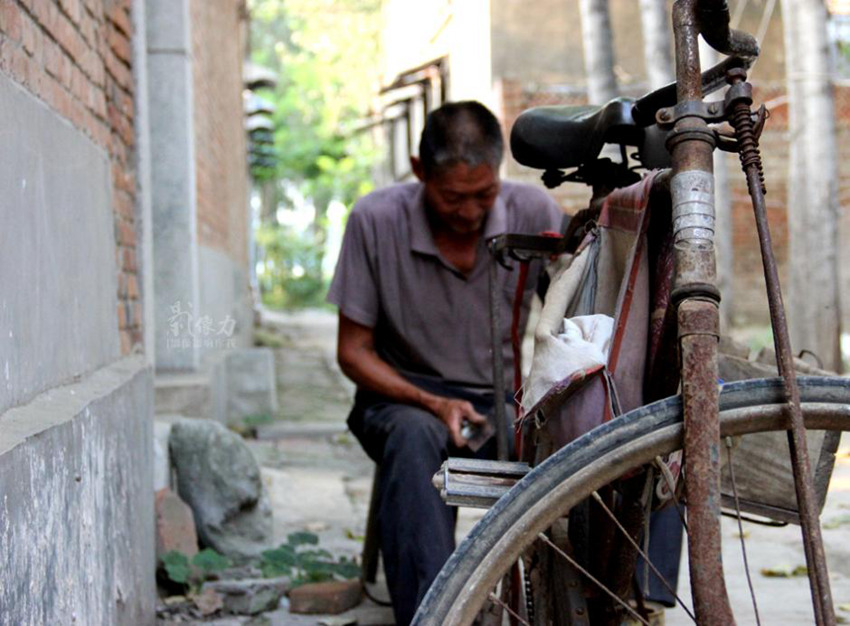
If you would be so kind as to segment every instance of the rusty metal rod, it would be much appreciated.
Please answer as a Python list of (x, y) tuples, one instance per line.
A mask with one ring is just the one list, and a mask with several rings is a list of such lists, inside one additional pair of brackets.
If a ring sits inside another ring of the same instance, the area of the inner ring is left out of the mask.
[(806, 432), (800, 405), (800, 399), (777, 267), (773, 253), (759, 168), (757, 163), (750, 163), (744, 166), (749, 190), (752, 199), (762, 258), (778, 368), (783, 380), (783, 386), (787, 403), (790, 426), (788, 437), (800, 519), (816, 621), (818, 625), (833, 626), (836, 622), (821, 532), (818, 508), (815, 499), (811, 468), (806, 441)]
[[(671, 182), (674, 227), (676, 272), (674, 294), (678, 292), (683, 299), (678, 308), (683, 407), (685, 426), (685, 458), (688, 468), (686, 484), (688, 507), (688, 542), (691, 581), (696, 619), (701, 626), (729, 626), (735, 624), (729, 602), (723, 575), (720, 524), (720, 476), (717, 356), (719, 317), (714, 246), (713, 167), (713, 137), (703, 119), (692, 115), (677, 120), (669, 144), (673, 159), (673, 178)], [(699, 25), (696, 12), (698, 5), (697, 0), (676, 0), (673, 10), (676, 56), (677, 99), (679, 103), (702, 101), (702, 91), (698, 43)]]
[(497, 256), (493, 249), (494, 240), (491, 240), (488, 244), (491, 254), (489, 261), (489, 301), (491, 332), (492, 369), (493, 373), (494, 395), (494, 424), (497, 441), (497, 460), (505, 461), (509, 460), (509, 451), (507, 417), (505, 403), (506, 389), (503, 360), (503, 341), (501, 317), (501, 291), (498, 287), (498, 268), (499, 264)]

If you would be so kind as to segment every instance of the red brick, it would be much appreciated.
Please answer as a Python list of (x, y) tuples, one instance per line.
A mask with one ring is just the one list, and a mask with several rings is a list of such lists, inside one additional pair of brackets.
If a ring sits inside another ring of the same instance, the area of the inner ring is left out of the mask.
[(176, 494), (168, 488), (164, 488), (156, 492), (155, 499), (156, 531), (156, 553), (158, 559), (168, 552), (174, 550), (181, 552), (191, 558), (198, 552), (198, 543), (193, 513), (191, 508)]
[(362, 599), (362, 586), (359, 580), (348, 580), (306, 584), (293, 589), (289, 592), (290, 612), (297, 614), (338, 614), (358, 605)]
[(82, 15), (82, 8), (79, 0), (59, 0), (59, 4), (61, 8), (73, 23), (79, 23)]
[(140, 328), (142, 325), (143, 311), (141, 301), (137, 300), (131, 303), (131, 324), (133, 327)]
[(124, 302), (119, 301), (117, 305), (117, 310), (119, 331), (125, 329), (127, 325), (127, 310), (126, 306)]
[(21, 42), (26, 52), (32, 56), (36, 56), (36, 47), (40, 30), (32, 19), (27, 14), (22, 12), (20, 15), (21, 21)]
[(133, 126), (131, 123), (111, 101), (107, 105), (107, 110), (108, 118), (113, 130), (119, 134), (122, 140), (126, 145), (130, 146), (135, 143), (135, 135)]
[(91, 45), (95, 42), (95, 33), (97, 26), (94, 19), (88, 10), (81, 12), (81, 15), (79, 25), (79, 30), (81, 35), (86, 42)]
[(22, 35), (22, 30), (21, 9), (14, 3), (8, 0), (2, 0), (0, 3), (0, 29), (12, 40), (20, 43)]
[(87, 105), (94, 115), (101, 120), (105, 120), (107, 115), (106, 100), (104, 92), (95, 85), (90, 83), (89, 86), (87, 100)]
[(132, 275), (128, 275), (128, 286), (127, 297), (131, 300), (139, 300), (139, 293), (138, 280), (135, 274), (130, 274)]
[(50, 30), (51, 33), (63, 49), (68, 53), (71, 58), (76, 59), (80, 57), (86, 46), (75, 26), (63, 13), (56, 12)]
[(124, 191), (115, 191), (113, 194), (113, 208), (116, 213), (126, 219), (132, 219), (134, 214), (134, 207), (132, 197)]
[(112, 167), (113, 181), (115, 185), (116, 189), (124, 191), (133, 195), (135, 191), (135, 178), (134, 174), (116, 163), (112, 163)]
[(119, 85), (127, 89), (132, 89), (132, 76), (127, 65), (120, 60), (115, 54), (110, 51), (105, 51), (104, 57), (107, 73), (112, 76)]
[(132, 51), (130, 43), (126, 35), (116, 28), (110, 28), (108, 34), (108, 40), (111, 50), (116, 54), (119, 59), (129, 65), (131, 64), (132, 58)]
[(127, 355), (131, 353), (134, 344), (132, 335), (129, 331), (125, 330), (120, 330), (121, 352), (122, 355)]
[[(123, 256), (124, 256), (123, 262), (121, 266), (126, 272), (135, 272), (137, 268), (136, 265), (136, 253), (129, 248), (124, 248)], [(127, 295), (130, 295), (130, 286), (133, 276), (127, 279)]]
[(127, 36), (132, 36), (132, 28), (127, 9), (120, 3), (116, 2), (112, 9), (109, 12), (108, 16), (111, 22)]
[(125, 299), (127, 291), (127, 275), (123, 272), (118, 272), (117, 291), (117, 297), (120, 299)]
[(144, 337), (141, 326), (131, 329), (130, 333), (131, 341), (133, 347), (133, 351), (137, 353), (142, 353), (143, 351)]
[(109, 141), (109, 130), (104, 123), (90, 112), (86, 111), (86, 129), (89, 135), (96, 144), (108, 151), (110, 146)]

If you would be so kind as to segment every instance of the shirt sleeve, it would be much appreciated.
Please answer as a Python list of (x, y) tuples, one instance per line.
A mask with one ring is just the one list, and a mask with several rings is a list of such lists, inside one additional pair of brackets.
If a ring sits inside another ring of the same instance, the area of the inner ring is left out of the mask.
[(564, 217), (564, 213), (562, 209), (549, 194), (542, 192), (542, 205), (540, 214), (543, 225), (540, 231), (552, 231), (560, 234)]
[(376, 279), (374, 234), (369, 227), (368, 217), (356, 205), (349, 216), (335, 272), (328, 292), (327, 301), (339, 307), (340, 312), (346, 317), (361, 325), (374, 328), (377, 322), (379, 307)]

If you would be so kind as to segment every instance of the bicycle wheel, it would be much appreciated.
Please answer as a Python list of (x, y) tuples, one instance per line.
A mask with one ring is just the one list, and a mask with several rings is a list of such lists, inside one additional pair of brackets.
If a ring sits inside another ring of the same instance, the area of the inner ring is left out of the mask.
[[(609, 422), (567, 445), (530, 472), (494, 505), (464, 540), (447, 562), (424, 599), (414, 620), (417, 625), (464, 625), (472, 623), (507, 570), (548, 529), (574, 506), (597, 490), (661, 455), (681, 449), (683, 436), (681, 399), (672, 397), (637, 409)], [(757, 379), (725, 385), (720, 394), (721, 433), (723, 437), (785, 430), (784, 400), (781, 379)], [(850, 379), (809, 377), (798, 379), (807, 428), (831, 431), (850, 431)]]

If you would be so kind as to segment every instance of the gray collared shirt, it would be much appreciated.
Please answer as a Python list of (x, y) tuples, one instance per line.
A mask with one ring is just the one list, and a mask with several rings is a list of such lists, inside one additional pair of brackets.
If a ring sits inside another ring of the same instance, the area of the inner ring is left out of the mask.
[[(328, 301), (338, 306), (342, 314), (355, 322), (373, 329), (377, 353), (403, 375), (422, 376), (469, 387), (492, 388), (492, 370), (488, 297), (488, 264), (490, 260), (485, 240), (502, 233), (536, 234), (560, 228), (562, 213), (553, 200), (540, 189), (503, 181), (498, 199), (487, 217), (473, 270), (465, 276), (443, 258), (434, 242), (425, 211), (423, 187), (420, 183), (400, 184), (376, 191), (360, 200), (350, 214), (335, 274), (328, 295)], [(510, 340), (511, 309), (519, 270), (508, 271), (500, 267), (498, 272), (499, 292), (502, 303), (503, 343), (506, 376), (510, 381), (513, 361)], [(524, 326), (538, 269), (532, 265), (525, 293), (522, 320)]]

